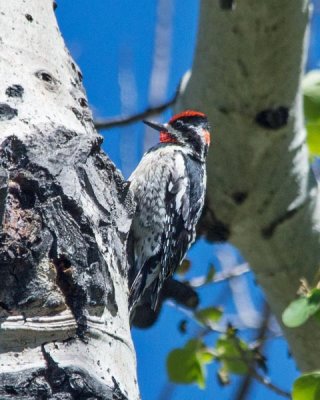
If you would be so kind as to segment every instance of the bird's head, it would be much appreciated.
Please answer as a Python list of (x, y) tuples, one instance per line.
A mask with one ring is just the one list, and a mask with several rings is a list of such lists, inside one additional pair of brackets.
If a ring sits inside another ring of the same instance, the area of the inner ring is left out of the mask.
[(206, 157), (209, 145), (210, 145), (210, 129), (207, 117), (206, 115), (200, 112), (191, 110), (187, 110), (173, 116), (168, 123), (162, 124), (145, 120), (144, 123), (160, 132), (160, 143), (174, 143), (186, 147), (196, 156), (202, 159)]

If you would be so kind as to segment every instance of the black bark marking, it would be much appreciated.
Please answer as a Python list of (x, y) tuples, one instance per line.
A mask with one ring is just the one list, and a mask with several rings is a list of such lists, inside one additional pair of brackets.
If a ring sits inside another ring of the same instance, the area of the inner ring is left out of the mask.
[(10, 120), (17, 116), (18, 114), (18, 113), (17, 109), (10, 107), (8, 104), (4, 103), (0, 103), (0, 121)]
[(266, 227), (261, 230), (262, 237), (266, 239), (270, 239), (273, 235), (278, 226), (287, 221), (295, 215), (302, 207), (303, 206), (301, 206), (289, 211), (285, 214), (286, 215), (281, 216), (275, 220)]
[(46, 89), (50, 90), (51, 91), (56, 91), (58, 87), (59, 81), (49, 72), (45, 70), (39, 70), (35, 72), (35, 76), (39, 79), (43, 81), (45, 84)]
[(287, 107), (283, 106), (278, 106), (280, 107), (267, 109), (261, 111), (257, 114), (255, 118), (255, 122), (262, 127), (268, 129), (275, 130), (279, 129), (283, 127), (287, 124), (289, 116), (289, 110)]
[[(6, 313), (10, 314), (11, 312), (11, 311), (8, 305), (3, 302), (0, 302), (0, 308), (1, 308), (6, 311)], [(0, 313), (1, 315), (1, 310)]]
[(54, 258), (53, 261), (57, 271), (57, 277), (56, 281), (58, 286), (59, 286), (65, 297), (66, 302), (74, 316), (76, 320), (77, 324), (77, 332), (78, 337), (85, 340), (85, 335), (87, 328), (87, 320), (83, 313), (83, 309), (86, 303), (86, 294), (84, 288), (78, 287), (80, 286), (76, 284), (75, 280), (73, 268), (70, 262), (64, 254), (58, 258)]
[[(6, 304), (12, 309), (24, 309), (28, 317), (29, 309), (38, 308), (30, 303), (37, 302), (40, 312), (45, 310), (41, 303), (51, 308), (52, 312), (60, 311), (67, 304), (74, 314), (78, 324), (80, 334), (85, 333), (86, 321), (83, 317), (88, 309), (92, 315), (101, 315), (105, 306), (115, 315), (117, 310), (113, 283), (104, 257), (97, 244), (91, 223), (75, 200), (65, 195), (53, 176), (46, 170), (30, 162), (24, 144), (13, 135), (2, 143), (0, 151), (0, 158), (2, 166), (10, 171), (10, 177), (5, 176), (0, 186), (4, 186), (2, 207), (6, 209), (7, 220), (1, 233), (1, 242), (6, 244), (0, 246), (0, 264), (2, 279), (0, 283), (0, 301)], [(64, 304), (61, 294), (48, 298), (48, 294), (35, 273), (35, 269), (41, 260), (50, 256), (54, 262), (62, 292), (68, 293)], [(53, 153), (56, 148), (62, 156), (61, 145), (77, 137), (76, 133), (61, 129), (55, 132), (54, 139), (49, 142)], [(113, 216), (107, 208), (102, 207), (103, 213), (101, 228), (106, 232), (100, 232), (107, 243), (113, 240), (110, 236)], [(107, 167), (110, 163), (107, 158), (101, 156), (99, 162), (105, 165), (100, 174), (106, 175), (105, 180), (111, 180), (113, 175), (116, 181), (121, 179), (115, 167)], [(121, 255), (120, 247), (113, 249), (120, 273), (126, 273), (126, 262), (121, 266), (118, 259)], [(88, 186), (95, 201), (99, 203), (94, 193), (101, 188), (93, 188), (85, 171)], [(88, 144), (88, 149), (80, 152), (86, 157), (93, 151)], [(99, 158), (100, 154), (97, 147), (90, 157)], [(114, 237), (119, 241), (123, 234), (119, 232)], [(115, 192), (121, 197), (120, 185)], [(68, 265), (72, 266), (71, 275), (68, 270)], [(127, 186), (124, 180), (122, 185)], [(96, 140), (93, 146), (97, 146)], [(46, 157), (45, 151), (42, 157)]]
[(232, 195), (232, 197), (235, 203), (239, 205), (241, 204), (247, 199), (248, 193), (244, 192), (234, 192)]
[(230, 10), (234, 9), (235, 5), (235, 0), (222, 0), (218, 1), (220, 2), (220, 8), (224, 10)]
[(72, 112), (74, 113), (76, 117), (82, 124), (83, 125), (88, 121), (92, 121), (92, 115), (90, 111), (91, 110), (86, 109), (82, 111), (78, 109), (75, 107), (71, 107)]
[[(0, 226), (4, 225), (3, 224), (3, 218), (6, 206), (6, 201), (8, 190), (8, 173), (5, 169), (0, 167)], [(0, 234), (0, 240), (1, 238), (1, 233)], [(0, 231), (1, 232), (1, 228)]]
[(12, 135), (5, 139), (0, 146), (0, 161), (4, 168), (8, 169), (13, 166), (16, 168), (25, 168), (28, 162), (29, 162), (25, 145), (16, 136)]
[(86, 99), (84, 98), (79, 98), (78, 101), (81, 107), (88, 107), (88, 103)]
[(81, 107), (88, 107), (88, 103), (86, 99), (84, 98), (79, 98), (78, 101)]
[[(45, 382), (49, 385), (49, 389), (54, 397), (52, 397), (65, 400), (70, 399), (85, 400), (92, 399), (101, 400), (128, 400), (128, 398), (121, 390), (119, 384), (115, 378), (111, 377), (113, 384), (113, 388), (104, 386), (93, 378), (80, 368), (74, 367), (68, 367), (62, 368), (54, 360), (43, 344), (42, 347), (42, 354), (47, 364), (47, 368), (38, 372), (38, 376), (45, 378)], [(40, 393), (38, 391), (35, 398), (39, 398)]]
[[(61, 197), (62, 201), (58, 198), (47, 207), (44, 214), (45, 222), (54, 238), (53, 244), (51, 248), (50, 255), (57, 270), (57, 283), (65, 295), (66, 301), (74, 315), (78, 326), (77, 333), (84, 340), (87, 327), (86, 310), (91, 309), (90, 313), (100, 316), (106, 306), (114, 316), (117, 312), (117, 305), (115, 301), (114, 287), (111, 278), (108, 267), (96, 243), (95, 238), (90, 223), (85, 217), (81, 208), (76, 205), (75, 202), (62, 195)], [(70, 248), (74, 249), (70, 252)]]
[(24, 89), (21, 85), (17, 84), (16, 84), (9, 86), (6, 90), (6, 92), (5, 92), (8, 97), (13, 97), (22, 98), (22, 97), (24, 93)]
[(33, 17), (29, 14), (25, 14), (26, 19), (30, 22), (34, 21), (33, 20)]
[(219, 108), (218, 106), (218, 111), (222, 113), (223, 114), (228, 115), (229, 113), (228, 109), (222, 106), (220, 106)]
[(50, 83), (54, 81), (54, 79), (53, 77), (49, 72), (41, 70), (36, 72), (36, 76), (40, 79), (46, 82), (48, 82)]
[(81, 121), (83, 120), (83, 116), (82, 114), (77, 108), (73, 107), (71, 109), (72, 111), (75, 115), (77, 119)]
[(0, 301), (6, 304), (8, 308), (15, 310), (19, 307), (20, 311), (28, 310), (28, 305), (34, 301), (35, 297), (41, 298), (48, 295), (41, 292), (40, 286), (35, 284), (34, 289), (30, 291), (30, 285), (34, 271), (35, 259), (31, 249), (38, 244), (37, 242), (41, 236), (41, 224), (37, 211), (28, 209), (30, 201), (30, 192), (32, 192), (32, 187), (28, 192), (27, 187), (24, 183), (22, 174), (17, 174), (14, 170), (17, 165), (26, 165), (27, 160), (26, 151), (22, 143), (16, 137), (10, 137), (3, 142), (0, 151), (0, 158), (2, 166), (10, 169), (10, 173), (8, 177), (8, 190), (5, 199), (6, 208), (1, 233), (0, 262), (2, 278), (0, 282)]
[(78, 78), (80, 82), (80, 84), (83, 80), (83, 76), (80, 70), (78, 70)]
[(113, 387), (115, 398), (114, 400), (128, 400), (128, 398), (121, 390), (119, 384), (116, 379), (112, 376), (112, 380), (114, 384), (114, 389)]
[(80, 368), (67, 367), (63, 368), (56, 363), (43, 345), (42, 348), (42, 353), (47, 364), (47, 368), (39, 369), (30, 369), (26, 371), (1, 374), (0, 399), (7, 399), (12, 398), (30, 400), (40, 399), (69, 400), (128, 400), (126, 393), (123, 393), (116, 379), (112, 376), (113, 387), (105, 386), (93, 378), (85, 371)]

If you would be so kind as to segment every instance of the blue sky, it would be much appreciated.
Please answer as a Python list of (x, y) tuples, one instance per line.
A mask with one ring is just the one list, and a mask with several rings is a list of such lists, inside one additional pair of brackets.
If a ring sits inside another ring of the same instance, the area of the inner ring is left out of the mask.
[[(89, 101), (96, 118), (118, 116), (122, 114), (134, 113), (171, 98), (181, 77), (191, 66), (194, 49), (199, 12), (199, 2), (195, 0), (164, 0), (136, 1), (93, 0), (89, 1), (58, 1), (57, 16), (61, 30), (68, 47), (82, 71)], [(180, 321), (189, 317), (171, 305), (165, 305), (158, 323), (147, 331), (132, 330), (137, 352), (139, 381), (143, 400), (189, 400), (230, 399), (238, 386), (239, 378), (233, 378), (234, 384), (224, 388), (219, 387), (216, 378), (216, 365), (208, 368), (208, 384), (206, 390), (201, 390), (194, 386), (168, 386), (165, 363), (168, 352), (176, 347), (183, 346), (190, 335), (195, 334), (200, 328), (189, 321), (187, 334), (181, 334), (177, 328)], [(126, 178), (139, 161), (145, 149), (157, 139), (140, 123), (132, 125), (103, 132), (105, 151), (122, 171)], [(243, 262), (241, 255), (229, 246), (213, 245), (201, 240), (191, 250), (189, 256), (192, 262), (192, 275), (200, 275), (205, 273), (210, 263), (214, 263), (218, 270), (228, 268)], [(288, 355), (288, 350), (283, 338), (268, 340), (265, 351), (268, 357), (269, 375), (274, 382), (285, 390), (290, 390), (292, 382), (298, 374), (294, 362)], [(237, 314), (236, 288), (226, 282), (201, 289), (200, 294), (203, 306), (225, 304), (225, 311), (231, 318)], [(320, 1), (317, 0), (307, 68), (320, 67), (320, 31)], [(259, 310), (263, 301), (263, 297), (251, 274), (247, 274), (238, 284), (249, 288), (251, 292), (249, 299), (251, 311)], [(250, 399), (278, 400), (282, 398), (260, 385), (253, 384), (250, 393)], [(244, 335), (248, 340), (254, 337), (255, 329), (246, 329)], [(157, 55), (159, 40), (166, 44)], [(212, 335), (208, 340), (208, 344), (213, 344), (216, 336)], [(162, 86), (157, 88), (157, 76), (161, 78)], [(162, 118), (171, 114), (168, 110)]]

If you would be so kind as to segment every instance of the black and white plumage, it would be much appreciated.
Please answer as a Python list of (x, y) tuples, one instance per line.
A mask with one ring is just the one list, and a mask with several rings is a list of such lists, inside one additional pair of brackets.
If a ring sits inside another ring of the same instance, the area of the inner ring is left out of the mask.
[(195, 228), (201, 214), (204, 202), (206, 183), (206, 175), (205, 162), (210, 140), (209, 128), (207, 117), (202, 113), (189, 110), (176, 115), (165, 125), (144, 121), (149, 125), (160, 132), (160, 143), (147, 152), (129, 179), (131, 188), (136, 202), (136, 210), (131, 229), (131, 237), (133, 248), (132, 284), (130, 290), (129, 307), (132, 312), (139, 303), (146, 292), (151, 295), (149, 301), (153, 309), (156, 307), (159, 294), (165, 280), (174, 273), (175, 269), (180, 265), (188, 249), (195, 238)]

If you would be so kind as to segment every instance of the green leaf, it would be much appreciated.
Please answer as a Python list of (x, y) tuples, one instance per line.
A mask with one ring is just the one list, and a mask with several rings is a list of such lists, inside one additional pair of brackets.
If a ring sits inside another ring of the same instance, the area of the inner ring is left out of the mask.
[(197, 357), (198, 357), (201, 364), (207, 364), (213, 361), (214, 357), (213, 353), (209, 351), (202, 351), (204, 352), (199, 352), (197, 353)]
[(241, 375), (248, 373), (248, 367), (246, 362), (242, 359), (243, 355), (242, 352), (244, 352), (248, 361), (251, 361), (251, 356), (253, 360), (253, 353), (252, 355), (249, 353), (247, 344), (240, 339), (232, 337), (223, 336), (218, 339), (216, 346), (217, 354), (223, 365), (222, 369), (228, 373), (240, 374)]
[(304, 97), (304, 108), (305, 116), (308, 122), (314, 122), (320, 119), (320, 73), (318, 70), (314, 70), (305, 75), (302, 85)]
[(195, 312), (195, 316), (198, 321), (204, 325), (211, 325), (212, 323), (216, 323), (220, 319), (223, 314), (222, 310), (218, 308), (214, 307), (209, 307), (205, 308)]
[(197, 352), (196, 351), (204, 348), (205, 346), (202, 340), (196, 339), (191, 339), (186, 343), (185, 348), (191, 351)]
[(197, 383), (200, 388), (204, 388), (206, 381), (206, 371), (205, 364), (212, 362), (214, 356), (201, 340), (193, 339), (186, 343), (185, 347), (176, 349), (170, 352), (167, 359), (167, 369), (169, 377), (172, 382), (186, 384)]
[(320, 155), (320, 118), (318, 121), (312, 122), (307, 122), (306, 126), (307, 132), (307, 142), (311, 158), (315, 157)]
[(314, 314), (320, 309), (320, 289), (313, 289), (307, 297), (301, 297), (298, 299), (293, 301), (289, 305), (284, 311), (282, 315), (282, 319), (284, 324), (289, 327), (298, 327), (304, 323)]
[(307, 138), (307, 142), (311, 158), (320, 155), (320, 70), (314, 70), (305, 75), (302, 86), (303, 90), (304, 98), (304, 111), (306, 120)]
[(294, 383), (292, 395), (292, 400), (320, 400), (320, 372), (314, 372), (312, 373), (305, 374), (299, 377)]
[(185, 384), (197, 382), (204, 380), (201, 376), (202, 372), (200, 363), (195, 356), (195, 353), (184, 348), (182, 349), (176, 349), (170, 352), (167, 359), (167, 369), (169, 377), (172, 382), (179, 383), (185, 383)]
[(302, 297), (296, 300), (295, 300), (289, 304), (289, 305), (284, 311), (282, 315), (282, 320), (285, 325), (289, 327), (297, 327), (301, 325), (305, 322), (306, 322), (310, 315), (309, 316), (308, 304), (308, 300), (306, 297)]
[(315, 288), (311, 290), (309, 295), (308, 298), (310, 305), (312, 305), (316, 306), (316, 305), (320, 306), (320, 290), (319, 288)]

